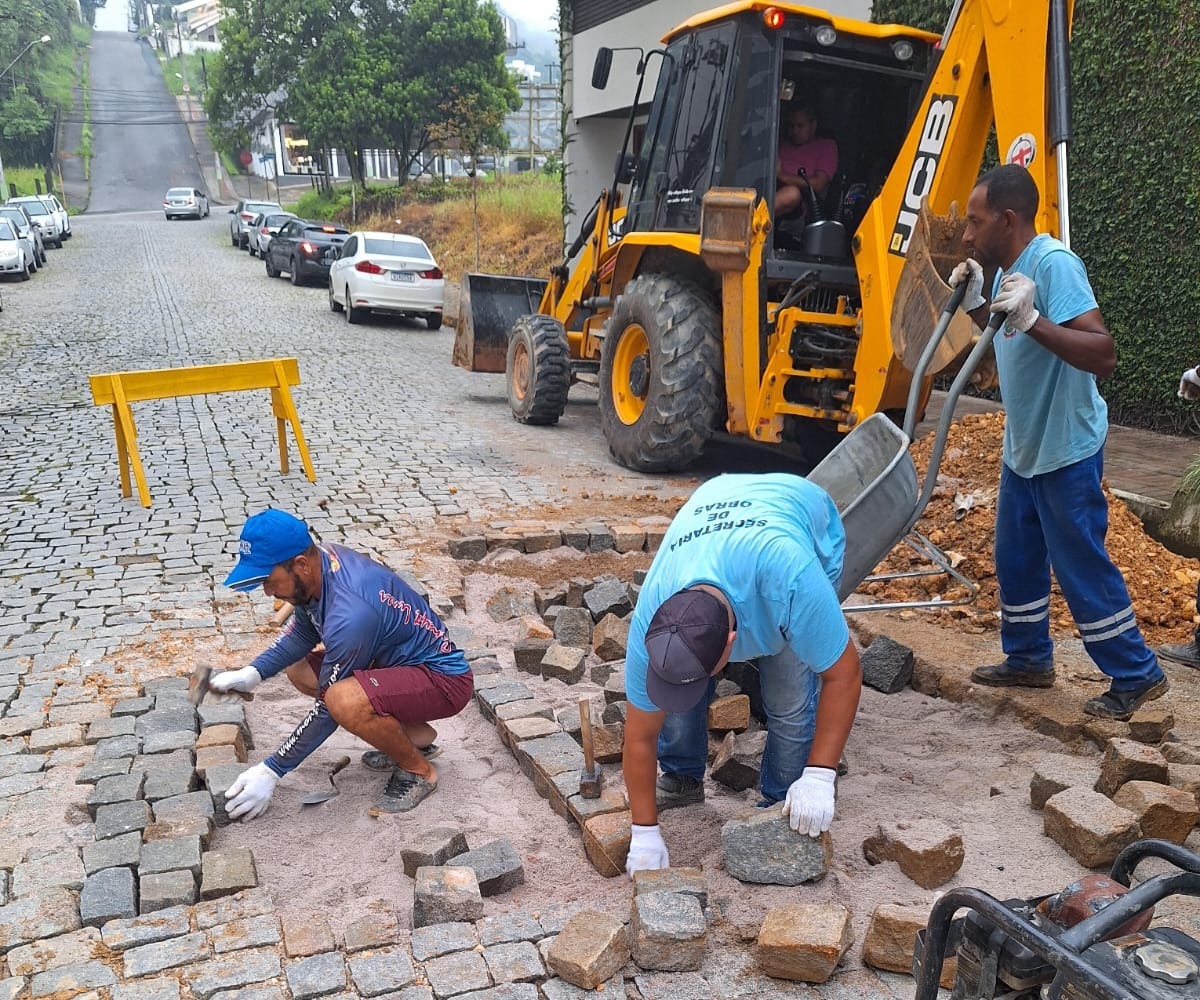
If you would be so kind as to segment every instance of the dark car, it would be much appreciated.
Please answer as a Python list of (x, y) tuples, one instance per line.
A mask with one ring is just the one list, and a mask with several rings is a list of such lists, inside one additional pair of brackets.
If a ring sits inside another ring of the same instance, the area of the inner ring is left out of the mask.
[(299, 285), (311, 280), (319, 280), (323, 285), (327, 280), (331, 262), (349, 234), (348, 229), (336, 224), (293, 219), (283, 225), (262, 253), (267, 276), (278, 277), (281, 272), (287, 271), (293, 285)]

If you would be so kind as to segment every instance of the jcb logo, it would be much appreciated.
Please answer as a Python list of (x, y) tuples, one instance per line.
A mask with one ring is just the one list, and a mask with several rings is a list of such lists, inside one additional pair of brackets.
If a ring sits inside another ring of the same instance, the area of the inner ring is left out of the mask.
[(921, 199), (931, 191), (956, 105), (957, 97), (932, 95), (929, 107), (912, 167), (905, 190), (903, 202), (889, 242), (889, 252), (901, 256), (906, 255), (920, 207)]

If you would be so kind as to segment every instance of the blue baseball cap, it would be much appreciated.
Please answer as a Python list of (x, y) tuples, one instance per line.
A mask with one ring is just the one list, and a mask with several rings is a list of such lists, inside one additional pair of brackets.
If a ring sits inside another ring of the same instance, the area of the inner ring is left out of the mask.
[(270, 508), (249, 518), (242, 529), (239, 540), (239, 558), (234, 568), (224, 581), (224, 586), (241, 591), (252, 590), (264, 581), (276, 565), (287, 561), (305, 552), (313, 542), (303, 521), (283, 511)]
[(648, 697), (659, 709), (671, 713), (688, 712), (707, 694), (709, 680), (724, 652), (730, 631), (729, 617), (725, 605), (712, 594), (701, 590), (685, 589), (674, 594), (661, 605), (650, 621), (644, 638), (648, 659), (646, 690)]

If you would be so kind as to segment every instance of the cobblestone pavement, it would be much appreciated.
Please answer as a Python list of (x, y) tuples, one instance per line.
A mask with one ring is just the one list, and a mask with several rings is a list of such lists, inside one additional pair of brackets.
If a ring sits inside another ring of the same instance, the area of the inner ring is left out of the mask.
[[(406, 933), (396, 947), (353, 955), (348, 941), (334, 942), (321, 921), (295, 931), (294, 947), (263, 890), (90, 927), (80, 927), (133, 901), (121, 879), (100, 879), (90, 900), (78, 894), (95, 872), (120, 872), (121, 834), (100, 842), (79, 765), (90, 767), (90, 780), (122, 775), (103, 760), (97, 740), (120, 744), (131, 730), (96, 695), (127, 699), (128, 711), (173, 710), (164, 690), (145, 700), (140, 679), (113, 667), (111, 655), (127, 645), (183, 636), (240, 649), (254, 630), (248, 611), (219, 588), (245, 516), (270, 504), (297, 512), (323, 537), (349, 537), (357, 547), (382, 553), (459, 522), (530, 505), (559, 503), (565, 491), (602, 490), (610, 496), (680, 494), (696, 480), (639, 476), (610, 465), (587, 387), (577, 388), (560, 428), (523, 428), (508, 417), (502, 376), (471, 375), (449, 365), (452, 332), (383, 318), (355, 328), (329, 311), (322, 288), (293, 288), (229, 245), (227, 216), (169, 224), (156, 212), (76, 219), (74, 238), (35, 282), (5, 285), (0, 327), (0, 703), (0, 999), (81, 995), (96, 1000), (394, 996), (409, 1000), (465, 994), (471, 982), (505, 982), (498, 973), (421, 966)], [(274, 421), (265, 390), (135, 403), (138, 443), (153, 501), (150, 509), (121, 496), (110, 412), (91, 404), (88, 373), (297, 356), (303, 383), (293, 391), (318, 478), (308, 483), (292, 443), (290, 473), (279, 473)], [(641, 997), (761, 995), (895, 997), (912, 994), (910, 979), (859, 974), (813, 991), (722, 966), (716, 955), (703, 974), (641, 976), (628, 987)], [(514, 981), (472, 996), (537, 1000), (539, 987)], [(541, 997), (584, 995), (557, 980), (546, 980)], [(146, 823), (122, 813), (104, 821)]]

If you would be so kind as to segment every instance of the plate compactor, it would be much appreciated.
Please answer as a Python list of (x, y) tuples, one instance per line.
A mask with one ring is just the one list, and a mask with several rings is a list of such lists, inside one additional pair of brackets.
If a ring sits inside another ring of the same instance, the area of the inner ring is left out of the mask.
[[(958, 957), (952, 1000), (1200, 1000), (1200, 942), (1171, 927), (1150, 927), (1156, 903), (1170, 896), (1200, 897), (1200, 855), (1169, 842), (1150, 839), (1131, 844), (1118, 855), (1108, 876), (1090, 875), (1051, 896), (1001, 901), (977, 889), (950, 890), (933, 905), (927, 926), (918, 935), (912, 971), (917, 984), (916, 1000), (936, 1000), (943, 959), (949, 954)], [(1173, 869), (1156, 874), (1130, 889), (1130, 881), (1139, 861), (1157, 859)]]

